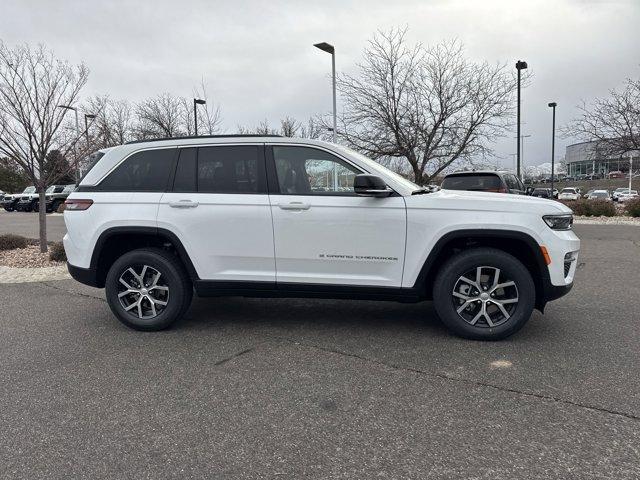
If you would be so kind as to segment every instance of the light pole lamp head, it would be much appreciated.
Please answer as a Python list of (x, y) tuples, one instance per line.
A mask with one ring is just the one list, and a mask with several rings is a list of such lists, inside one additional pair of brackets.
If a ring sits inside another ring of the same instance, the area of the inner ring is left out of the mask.
[(515, 65), (517, 70), (521, 70), (529, 68), (527, 62), (519, 60), (518, 60)]
[(201, 99), (195, 99), (194, 97), (194, 104), (198, 104), (202, 105), (206, 104), (206, 101)]
[(335, 49), (333, 45), (329, 44), (326, 42), (322, 42), (320, 43), (314, 44), (315, 47), (321, 50), (331, 54), (333, 55), (335, 53)]
[(548, 107), (554, 108), (558, 105), (557, 104), (556, 102), (550, 102), (549, 104), (548, 102)]

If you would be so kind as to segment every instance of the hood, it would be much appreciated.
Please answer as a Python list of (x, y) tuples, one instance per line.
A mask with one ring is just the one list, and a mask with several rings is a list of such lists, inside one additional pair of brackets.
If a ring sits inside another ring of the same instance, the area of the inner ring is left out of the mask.
[(432, 201), (437, 199), (437, 208), (443, 209), (481, 211), (512, 212), (550, 214), (571, 214), (572, 210), (563, 204), (554, 200), (524, 195), (484, 192), (449, 190), (441, 190), (435, 193), (413, 196), (421, 199), (410, 202), (417, 207), (421, 204), (431, 208)]

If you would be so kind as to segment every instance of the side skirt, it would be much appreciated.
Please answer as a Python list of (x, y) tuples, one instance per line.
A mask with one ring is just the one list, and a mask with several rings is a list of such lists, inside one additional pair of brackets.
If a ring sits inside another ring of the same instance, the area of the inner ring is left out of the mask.
[(252, 282), (195, 280), (194, 285), (197, 295), (203, 297), (215, 297), (234, 296), (268, 298), (313, 298), (394, 301), (410, 303), (415, 303), (426, 299), (424, 295), (420, 295), (418, 290), (411, 288), (389, 287), (379, 287), (344, 285), (307, 284), (297, 283)]

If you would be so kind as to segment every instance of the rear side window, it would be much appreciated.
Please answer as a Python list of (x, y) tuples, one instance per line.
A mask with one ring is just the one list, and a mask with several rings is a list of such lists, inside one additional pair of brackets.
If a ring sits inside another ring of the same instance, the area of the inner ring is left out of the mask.
[(181, 148), (175, 175), (173, 191), (178, 192), (197, 192), (197, 179), (196, 175), (197, 163), (197, 148)]
[(167, 188), (176, 148), (171, 149), (158, 149), (142, 151), (134, 154), (129, 157), (101, 182), (99, 186), (100, 190), (121, 191), (164, 192)]
[(500, 178), (496, 175), (485, 175), (479, 174), (477, 175), (469, 175), (449, 176), (444, 179), (440, 188), (452, 190), (465, 190), (488, 191), (496, 191), (503, 187)]
[(197, 190), (201, 193), (266, 193), (266, 185), (264, 167), (264, 162), (259, 160), (260, 150), (258, 146), (226, 146), (202, 147), (198, 149), (197, 162)]

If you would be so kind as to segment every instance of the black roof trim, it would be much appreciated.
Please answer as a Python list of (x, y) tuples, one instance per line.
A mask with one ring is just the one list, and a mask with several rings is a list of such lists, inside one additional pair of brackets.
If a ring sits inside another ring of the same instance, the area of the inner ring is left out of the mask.
[(276, 137), (282, 137), (281, 135), (269, 134), (262, 135), (260, 134), (230, 134), (228, 135), (213, 135), (191, 136), (170, 137), (139, 140), (129, 141), (125, 143), (125, 145), (143, 143), (174, 140), (195, 139), (220, 138), (253, 138)]

